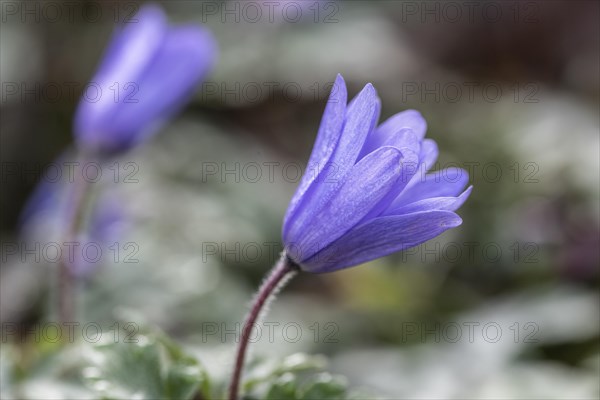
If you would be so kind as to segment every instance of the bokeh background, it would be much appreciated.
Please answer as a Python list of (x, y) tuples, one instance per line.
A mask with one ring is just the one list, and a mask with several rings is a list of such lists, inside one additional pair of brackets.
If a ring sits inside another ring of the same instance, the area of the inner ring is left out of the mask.
[[(470, 398), (596, 398), (600, 395), (599, 246), (599, 48), (599, 3), (594, 1), (485, 2), (397, 1), (210, 2), (177, 0), (162, 3), (172, 21), (202, 23), (212, 29), (221, 47), (218, 64), (187, 108), (150, 143), (114, 161), (120, 176), (94, 185), (94, 210), (104, 216), (106, 244), (117, 242), (121, 252), (117, 263), (106, 255), (79, 281), (77, 318), (109, 326), (119, 317), (134, 314), (159, 327), (205, 363), (213, 376), (225, 376), (230, 368), (236, 330), (253, 292), (280, 252), (280, 223), (309, 154), (335, 74), (343, 73), (352, 96), (371, 81), (382, 99), (382, 120), (406, 108), (418, 109), (428, 121), (428, 136), (440, 144), (439, 167), (458, 166), (470, 170), (474, 193), (460, 211), (463, 225), (413, 250), (330, 275), (299, 274), (273, 304), (265, 322), (274, 324), (271, 339), (266, 324), (252, 356), (278, 357), (300, 351), (328, 356), (330, 372), (344, 374), (353, 385), (367, 387), (389, 398), (431, 399)], [(48, 207), (22, 223), (24, 209), (48, 165), (68, 154), (72, 145), (71, 124), (74, 110), (112, 32), (140, 3), (131, 2), (80, 2), (69, 11), (63, 2), (1, 1), (1, 226), (2, 252), (0, 320), (18, 324), (19, 334), (2, 340), (3, 391), (16, 384), (30, 399), (61, 390), (59, 382), (46, 377), (18, 379), (6, 372), (16, 363), (26, 378), (32, 329), (53, 318), (53, 287), (56, 265), (13, 250), (13, 244), (49, 241), (52, 236), (55, 211)], [(63, 13), (57, 18), (49, 2)]]

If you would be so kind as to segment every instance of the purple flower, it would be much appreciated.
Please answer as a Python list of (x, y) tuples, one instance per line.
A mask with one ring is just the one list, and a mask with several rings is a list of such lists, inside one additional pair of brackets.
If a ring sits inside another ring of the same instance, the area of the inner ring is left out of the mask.
[(85, 149), (100, 152), (113, 152), (127, 150), (156, 132), (164, 122), (183, 106), (190, 96), (194, 88), (213, 66), (216, 58), (217, 45), (211, 33), (199, 26), (188, 26), (170, 27), (162, 10), (156, 6), (146, 4), (136, 17), (116, 32), (105, 54), (99, 69), (84, 93), (76, 113), (74, 126), (77, 143)]
[(289, 206), (283, 223), (283, 240), (287, 254), (303, 270), (316, 273), (327, 272), (349, 267), (415, 246), (435, 237), (447, 230), (461, 224), (461, 218), (453, 212), (461, 206), (468, 197), (473, 187), (463, 190), (468, 182), (468, 172), (458, 168), (451, 168), (430, 174), (425, 174), (435, 162), (438, 152), (436, 142), (425, 138), (426, 122), (418, 111), (408, 110), (394, 115), (377, 127), (380, 109), (380, 101), (373, 86), (369, 84), (348, 104), (344, 79), (338, 74), (326, 107), (309, 163), (309, 168), (303, 177)]

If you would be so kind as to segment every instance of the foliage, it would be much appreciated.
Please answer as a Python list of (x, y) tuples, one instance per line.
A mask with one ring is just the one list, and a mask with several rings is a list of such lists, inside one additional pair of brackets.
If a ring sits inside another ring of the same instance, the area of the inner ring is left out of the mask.
[[(95, 343), (86, 342), (54, 344), (42, 341), (21, 346), (8, 345), (4, 347), (0, 361), (2, 373), (2, 399), (23, 398), (129, 399), (149, 399), (191, 400), (223, 398), (225, 384), (210, 376), (206, 367), (158, 329), (145, 326), (142, 332), (132, 337), (120, 335), (116, 342), (114, 334)], [(260, 400), (291, 399), (322, 399), (327, 400), (356, 398), (357, 392), (351, 392), (346, 379), (323, 371), (327, 364), (326, 357), (298, 353), (281, 359), (261, 359), (250, 364), (243, 387), (246, 399)], [(28, 365), (17, 365), (25, 359)], [(30, 354), (18, 354), (23, 351)]]

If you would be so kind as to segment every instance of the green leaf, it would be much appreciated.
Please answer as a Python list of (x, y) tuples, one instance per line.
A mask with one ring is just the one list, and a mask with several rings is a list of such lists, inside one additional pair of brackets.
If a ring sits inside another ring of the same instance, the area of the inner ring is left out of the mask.
[[(194, 357), (190, 356), (158, 329), (140, 321), (136, 326), (137, 336), (131, 336), (131, 330), (124, 332), (129, 334), (112, 333), (96, 344), (84, 341), (57, 346), (52, 346), (34, 341), (21, 346), (4, 345), (0, 357), (0, 398), (48, 398), (99, 399), (210, 399), (210, 381), (206, 372)], [(15, 360), (19, 360), (20, 364), (15, 364)]]
[(347, 381), (345, 378), (337, 376), (333, 376), (327, 373), (321, 373), (310, 382), (303, 387), (301, 396), (298, 398), (305, 400), (313, 399), (326, 400), (339, 400), (347, 398)]
[(286, 357), (282, 360), (278, 361), (268, 360), (262, 360), (251, 365), (246, 378), (243, 385), (244, 391), (248, 391), (260, 384), (264, 382), (270, 381), (288, 373), (296, 373), (310, 371), (314, 372), (323, 370), (327, 365), (327, 359), (321, 355), (310, 355), (302, 353), (297, 353)]
[(283, 399), (290, 400), (297, 400), (297, 386), (296, 377), (292, 374), (286, 374), (278, 378), (268, 390), (267, 395), (263, 398), (266, 400), (279, 400)]
[(327, 366), (327, 359), (323, 356), (315, 356), (299, 353), (286, 357), (280, 361), (272, 360), (262, 360), (250, 364), (248, 372), (249, 377), (245, 382), (244, 387), (245, 399), (280, 400), (339, 400), (362, 399), (375, 399), (379, 397), (372, 394), (367, 395), (349, 390), (348, 382), (344, 377), (330, 374), (322, 371)]
[(84, 382), (103, 398), (112, 399), (191, 399), (200, 391), (205, 395), (208, 390), (208, 377), (200, 365), (193, 358), (185, 356), (173, 343), (164, 341), (157, 335), (138, 335), (135, 343), (111, 343), (92, 346), (87, 356), (88, 364), (83, 370)]
[[(188, 399), (193, 398), (199, 386), (200, 382), (208, 382), (204, 373), (199, 366), (191, 365), (185, 366), (181, 365), (174, 366), (168, 371), (165, 383), (165, 391), (168, 398), (175, 399)], [(201, 392), (207, 391), (205, 386)]]

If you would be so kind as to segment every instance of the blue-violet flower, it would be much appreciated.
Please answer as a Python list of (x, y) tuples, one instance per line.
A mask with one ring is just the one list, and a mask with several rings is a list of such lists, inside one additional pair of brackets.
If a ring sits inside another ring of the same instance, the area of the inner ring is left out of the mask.
[(455, 212), (470, 195), (472, 187), (463, 190), (468, 182), (468, 172), (458, 168), (450, 168), (434, 173), (425, 174), (436, 161), (438, 153), (437, 145), (432, 139), (425, 139), (426, 122), (418, 111), (409, 110), (396, 114), (377, 126), (380, 110), (380, 101), (373, 86), (369, 84), (348, 104), (344, 79), (338, 74), (331, 92), (308, 165), (308, 169), (302, 178), (285, 215), (282, 234), (287, 256), (304, 271), (320, 273), (346, 268), (421, 244), (460, 224), (462, 220)]
[(79, 147), (99, 153), (109, 153), (127, 150), (156, 132), (164, 122), (183, 106), (190, 96), (194, 88), (213, 66), (216, 58), (217, 45), (211, 33), (202, 27), (193, 25), (170, 27), (162, 10), (156, 5), (144, 5), (133, 19), (115, 33), (96, 74), (86, 89), (77, 109), (74, 124), (75, 134)]

